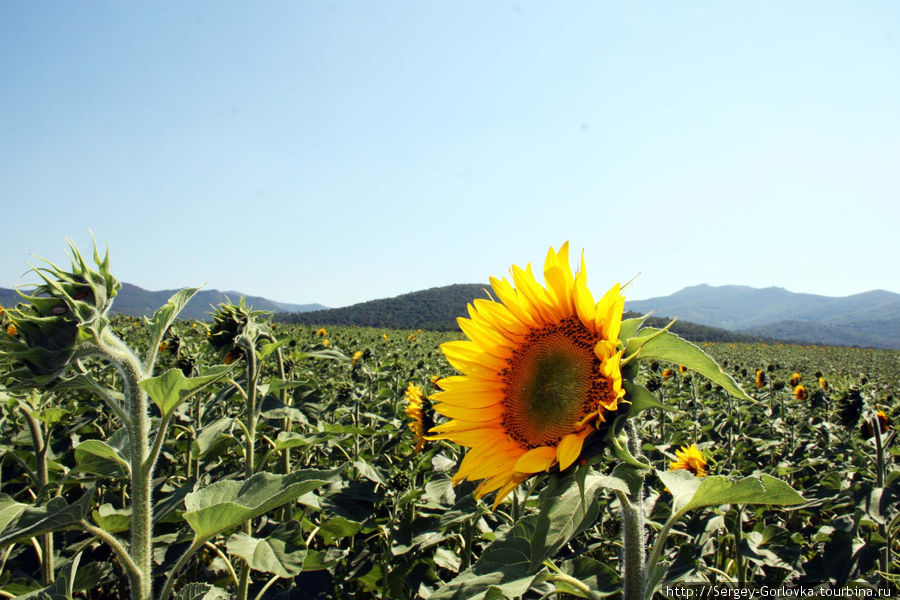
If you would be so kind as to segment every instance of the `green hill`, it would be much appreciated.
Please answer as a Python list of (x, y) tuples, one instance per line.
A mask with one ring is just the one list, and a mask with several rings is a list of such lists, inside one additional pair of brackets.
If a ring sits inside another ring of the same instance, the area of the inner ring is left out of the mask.
[[(489, 289), (488, 284), (457, 284), (400, 295), (396, 297), (369, 301), (341, 308), (300, 313), (276, 313), (274, 320), (289, 323), (311, 325), (352, 325), (383, 328), (404, 329), (421, 329), (451, 331), (459, 329), (456, 320), (460, 316), (468, 316), (466, 305), (476, 298), (489, 298), (485, 290)], [(746, 342), (758, 341), (760, 338), (678, 320), (671, 330), (691, 341)], [(663, 326), (670, 320), (652, 317), (647, 324), (654, 326)], [(626, 317), (638, 316), (638, 313), (628, 313)]]

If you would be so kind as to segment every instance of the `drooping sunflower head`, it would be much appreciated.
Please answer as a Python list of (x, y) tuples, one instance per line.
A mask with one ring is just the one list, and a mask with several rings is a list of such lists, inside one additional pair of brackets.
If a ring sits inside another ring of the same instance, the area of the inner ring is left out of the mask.
[(557, 466), (564, 471), (580, 456), (585, 440), (610, 413), (615, 412), (624, 393), (620, 365), (619, 333), (624, 302), (618, 283), (596, 303), (587, 286), (583, 256), (580, 269), (573, 276), (566, 242), (557, 253), (552, 247), (545, 260), (543, 286), (536, 280), (530, 268), (511, 267), (512, 282), (491, 277), (491, 286), (498, 301), (476, 299), (468, 306), (469, 318), (459, 318), (459, 325), (470, 340), (444, 343), (441, 347), (447, 359), (462, 375), (445, 378), (437, 383), (443, 391), (434, 396), (436, 411), (452, 420), (432, 429), (431, 439), (447, 439), (470, 448), (453, 480), (483, 480), (476, 490), (477, 497), (497, 491), (494, 507), (517, 485), (534, 474)]
[(766, 382), (766, 376), (764, 371), (759, 368), (756, 372), (756, 387), (761, 388), (765, 386)]
[(869, 439), (875, 436), (875, 423), (877, 418), (878, 427), (881, 434), (885, 434), (891, 427), (892, 422), (888, 415), (882, 410), (878, 410), (874, 418), (863, 422), (860, 429), (861, 436), (865, 439)]
[(670, 462), (669, 471), (679, 470), (687, 470), (699, 477), (705, 477), (707, 474), (707, 468), (708, 464), (701, 450), (694, 444), (688, 446), (684, 446), (680, 449), (675, 451), (676, 461)]
[(420, 452), (424, 447), (426, 441), (425, 434), (434, 424), (432, 413), (431, 404), (420, 387), (410, 383), (405, 393), (405, 399), (407, 403), (405, 413), (411, 420), (408, 425), (415, 435), (415, 444), (414, 453)]

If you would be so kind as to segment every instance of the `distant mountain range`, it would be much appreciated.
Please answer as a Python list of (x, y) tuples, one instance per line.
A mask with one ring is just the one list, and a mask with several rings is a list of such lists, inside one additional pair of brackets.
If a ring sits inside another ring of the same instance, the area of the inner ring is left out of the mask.
[[(447, 330), (458, 330), (457, 317), (468, 315), (467, 304), (476, 298), (489, 298), (485, 290), (490, 288), (487, 284), (456, 284), (401, 295), (391, 298), (368, 301), (341, 308), (300, 313), (277, 313), (274, 319), (285, 322), (312, 325), (353, 325), (385, 328)], [(759, 337), (742, 334), (679, 320), (673, 327), (673, 331), (693, 341), (758, 341)], [(656, 326), (664, 326), (668, 320), (656, 318), (647, 323)]]
[[(126, 314), (138, 316), (150, 316), (178, 290), (149, 291), (129, 283), (123, 283), (121, 289), (115, 298), (111, 310), (111, 314)], [(178, 317), (183, 319), (210, 320), (211, 307), (225, 301), (226, 297), (237, 303), (243, 294), (233, 291), (205, 290), (201, 289), (192, 299)], [(263, 310), (275, 312), (298, 312), (322, 310), (328, 308), (320, 304), (310, 304), (300, 305), (273, 301), (262, 297), (252, 296), (245, 296), (245, 303), (257, 310)], [(13, 306), (21, 300), (14, 290), (0, 287), (0, 305)]]
[[(843, 297), (833, 297), (795, 293), (776, 287), (759, 289), (745, 286), (711, 286), (703, 284), (685, 288), (668, 296), (627, 302), (625, 309), (639, 315), (654, 311), (657, 325), (678, 316), (674, 331), (694, 341), (746, 341), (764, 339), (803, 343), (900, 349), (900, 294), (879, 290)], [(355, 304), (344, 308), (329, 309), (320, 304), (299, 305), (274, 301), (255, 296), (245, 296), (247, 304), (258, 310), (273, 311), (278, 321), (315, 325), (353, 325), (391, 328), (457, 330), (456, 317), (467, 315), (466, 305), (475, 298), (487, 298), (488, 284), (456, 284)], [(113, 306), (113, 312), (136, 315), (150, 315), (170, 297), (174, 290), (149, 291), (125, 282)], [(211, 308), (227, 297), (236, 302), (242, 293), (201, 290), (180, 315), (183, 319), (209, 320)], [(10, 306), (19, 302), (14, 290), (0, 288), (0, 304)]]
[(832, 297), (791, 292), (779, 287), (757, 288), (742, 286), (710, 286), (704, 284), (685, 288), (668, 296), (628, 302), (627, 309), (639, 312), (656, 311), (656, 315), (663, 317), (675, 317), (715, 327), (719, 327), (746, 334), (805, 343), (900, 349), (900, 295), (880, 289), (844, 297)]

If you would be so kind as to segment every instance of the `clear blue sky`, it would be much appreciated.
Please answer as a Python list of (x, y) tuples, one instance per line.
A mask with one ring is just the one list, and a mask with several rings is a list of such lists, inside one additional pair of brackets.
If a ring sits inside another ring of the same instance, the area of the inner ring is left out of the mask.
[(877, 288), (900, 292), (898, 229), (900, 218), (900, 2), (571, 3), (487, 2), (32, 2), (0, 0), (0, 189), (3, 225), (0, 287), (19, 285), (30, 253), (62, 261), (67, 236), (83, 247), (90, 243), (89, 230), (111, 246), (113, 271), (120, 279), (154, 290), (206, 283), (209, 288), (237, 290), (286, 302), (342, 305), (450, 283), (483, 282), (514, 264), (541, 263), (548, 247), (567, 240), (587, 254), (590, 286), (598, 293), (641, 272), (628, 297), (647, 298), (699, 283), (786, 287), (793, 291), (842, 296)]

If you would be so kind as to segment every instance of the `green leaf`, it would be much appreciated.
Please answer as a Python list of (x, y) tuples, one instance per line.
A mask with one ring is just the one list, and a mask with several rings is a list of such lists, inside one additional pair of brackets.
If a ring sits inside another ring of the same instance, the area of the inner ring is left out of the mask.
[(167, 330), (180, 312), (197, 292), (200, 288), (186, 288), (179, 291), (172, 295), (168, 301), (154, 313), (153, 317), (149, 319), (145, 319), (150, 326), (154, 343), (151, 347), (153, 349), (158, 348)]
[(630, 339), (635, 337), (638, 333), (638, 331), (646, 320), (650, 317), (652, 313), (649, 313), (640, 317), (622, 320), (618, 338), (626, 342)]
[(79, 444), (75, 449), (75, 457), (77, 465), (77, 470), (105, 477), (123, 477), (130, 476), (131, 468), (127, 455), (122, 451), (101, 440), (88, 440)]
[(185, 377), (182, 371), (178, 368), (172, 368), (159, 376), (141, 381), (140, 385), (158, 407), (163, 415), (167, 415), (190, 396), (224, 376), (231, 370), (231, 366), (216, 366), (204, 369), (200, 376), (191, 378)]
[(300, 523), (296, 521), (290, 521), (279, 526), (268, 536), (262, 539), (253, 537), (245, 533), (236, 533), (227, 540), (227, 548), (229, 553), (243, 558), (252, 569), (273, 574), (283, 578), (289, 578), (294, 577), (302, 571), (304, 561), (307, 553), (304, 541), (304, 535)]
[(700, 479), (684, 469), (675, 471), (657, 471), (658, 478), (670, 489), (675, 501), (676, 518), (693, 509), (709, 506), (717, 506), (727, 504), (751, 504), (784, 506), (801, 504), (807, 501), (785, 482), (767, 475), (753, 476), (734, 481), (724, 476), (710, 476)]
[(221, 480), (185, 496), (186, 511), (183, 516), (195, 533), (195, 543), (206, 540), (221, 532), (225, 531), (289, 502), (321, 486), (339, 474), (341, 469), (331, 471), (303, 470), (285, 475), (276, 475), (269, 473), (258, 473), (245, 480)]
[(288, 337), (277, 342), (263, 342), (260, 348), (257, 352), (258, 361), (262, 362), (264, 360), (269, 356), (277, 349), (290, 341)]
[(72, 596), (76, 575), (82, 554), (79, 552), (68, 565), (57, 572), (55, 580), (48, 587), (17, 597), (21, 600), (29, 599), (40, 600), (73, 600)]
[(96, 510), (92, 511), (92, 517), (95, 523), (109, 533), (118, 533), (130, 530), (130, 521), (132, 512), (131, 508), (119, 509), (114, 508), (111, 504), (107, 503), (102, 505)]
[(202, 427), (192, 445), (192, 450), (196, 456), (202, 458), (211, 452), (225, 436), (226, 432), (230, 430), (234, 420), (228, 417), (223, 417)]
[(205, 583), (190, 583), (181, 588), (175, 595), (175, 600), (229, 600), (229, 596), (225, 590)]
[(541, 573), (532, 569), (532, 556), (530, 540), (534, 531), (536, 515), (530, 515), (518, 520), (514, 527), (510, 529), (487, 547), (473, 566), (461, 573), (448, 583), (439, 588), (430, 596), (430, 600), (487, 600), (491, 598), (514, 598), (524, 594)]
[(311, 436), (304, 436), (296, 432), (280, 431), (275, 441), (274, 448), (276, 450), (280, 450), (299, 447), (306, 447), (316, 442), (315, 438)]
[[(607, 565), (589, 557), (577, 557), (560, 565), (562, 571), (587, 586), (595, 597), (605, 597), (620, 593), (622, 589), (621, 579), (616, 571)], [(566, 583), (557, 580), (553, 582), (559, 591), (583, 598), (589, 597), (579, 589)]]
[(33, 416), (48, 425), (52, 425), (61, 422), (70, 412), (66, 410), (58, 407), (47, 407), (33, 413)]
[(672, 407), (660, 402), (654, 394), (644, 386), (633, 383), (627, 379), (623, 379), (623, 386), (626, 391), (626, 399), (631, 403), (626, 417), (631, 418), (648, 409), (658, 409), (679, 412), (676, 408)]
[(597, 498), (604, 489), (613, 489), (628, 493), (629, 483), (617, 476), (603, 476), (588, 467), (580, 467), (570, 475), (551, 479), (547, 487), (540, 496), (540, 512), (535, 521), (535, 529), (531, 542), (531, 569), (536, 571), (546, 559), (552, 556), (574, 536), (596, 522), (600, 507)]
[[(722, 370), (716, 362), (695, 345), (668, 331), (654, 329), (648, 335), (630, 339), (626, 347), (626, 356), (640, 352), (637, 356), (640, 360), (649, 360), (654, 359), (666, 361), (684, 366), (702, 375), (722, 387), (737, 398), (754, 402), (727, 373)], [(635, 347), (632, 351), (632, 342), (635, 342)], [(653, 328), (644, 328), (642, 332)]]
[(35, 506), (19, 503), (6, 494), (0, 494), (0, 547), (22, 540), (46, 533), (63, 529), (78, 523), (87, 516), (93, 494), (92, 488), (70, 505), (63, 497), (55, 497), (43, 505)]

